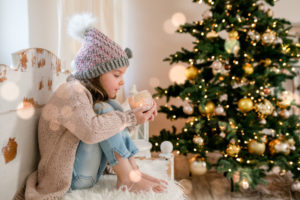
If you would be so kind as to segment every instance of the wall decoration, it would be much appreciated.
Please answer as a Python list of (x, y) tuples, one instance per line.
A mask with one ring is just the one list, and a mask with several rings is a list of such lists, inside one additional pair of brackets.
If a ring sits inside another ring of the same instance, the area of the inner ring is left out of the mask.
[(6, 146), (2, 148), (2, 151), (5, 161), (6, 164), (13, 160), (16, 157), (17, 153), (17, 149), (18, 145), (16, 141), (15, 142), (15, 138), (9, 138), (9, 140)]
[(0, 64), (0, 82), (4, 82), (6, 79), (7, 81), (7, 79), (6, 75), (8, 66), (3, 64)]

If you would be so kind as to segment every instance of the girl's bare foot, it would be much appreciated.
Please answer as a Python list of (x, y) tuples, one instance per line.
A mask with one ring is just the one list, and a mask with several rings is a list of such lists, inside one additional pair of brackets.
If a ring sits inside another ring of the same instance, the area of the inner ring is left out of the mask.
[(121, 187), (123, 186), (127, 186), (125, 187), (129, 189), (127, 190), (131, 192), (136, 192), (149, 191), (152, 189), (155, 193), (159, 193), (164, 191), (167, 188), (163, 188), (160, 184), (157, 184), (146, 179), (142, 178), (140, 181), (136, 182), (121, 182), (118, 178), (117, 185), (117, 189), (126, 189)]
[(168, 182), (162, 179), (158, 179), (149, 175), (145, 174), (146, 173), (141, 172), (142, 176), (142, 178), (144, 178), (155, 183), (159, 184), (164, 183), (162, 184), (168, 185)]

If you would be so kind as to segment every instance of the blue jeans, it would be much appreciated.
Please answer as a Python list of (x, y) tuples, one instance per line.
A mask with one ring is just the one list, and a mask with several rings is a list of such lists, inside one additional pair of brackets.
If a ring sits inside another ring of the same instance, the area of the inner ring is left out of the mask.
[[(125, 128), (124, 130), (118, 133), (106, 140), (95, 144), (87, 144), (81, 141), (80, 142), (77, 149), (73, 170), (71, 188), (72, 190), (89, 188), (94, 186), (97, 182), (106, 167), (107, 161), (112, 167), (118, 163), (115, 157), (115, 151), (124, 158), (129, 158), (138, 152), (137, 148), (133, 142), (130, 137), (128, 128)], [(95, 104), (94, 109), (97, 114), (102, 114), (116, 110), (122, 111), (121, 106), (116, 101), (112, 100), (108, 100), (107, 102), (103, 102)]]

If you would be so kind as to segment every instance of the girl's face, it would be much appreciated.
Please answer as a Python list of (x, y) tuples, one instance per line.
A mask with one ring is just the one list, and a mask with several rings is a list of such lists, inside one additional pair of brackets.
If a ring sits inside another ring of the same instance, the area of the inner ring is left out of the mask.
[(120, 68), (108, 72), (100, 76), (99, 80), (101, 85), (108, 95), (109, 98), (115, 98), (118, 91), (123, 84), (124, 86), (124, 83), (123, 76), (127, 69), (127, 66)]

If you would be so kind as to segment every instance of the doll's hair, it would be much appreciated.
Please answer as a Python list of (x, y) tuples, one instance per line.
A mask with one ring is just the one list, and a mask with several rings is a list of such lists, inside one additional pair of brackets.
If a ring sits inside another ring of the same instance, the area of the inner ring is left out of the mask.
[(98, 77), (86, 80), (83, 80), (81, 81), (85, 87), (89, 90), (91, 94), (93, 99), (93, 103), (95, 103), (101, 101), (107, 101), (109, 98), (107, 93), (103, 88), (99, 80), (100, 75)]

